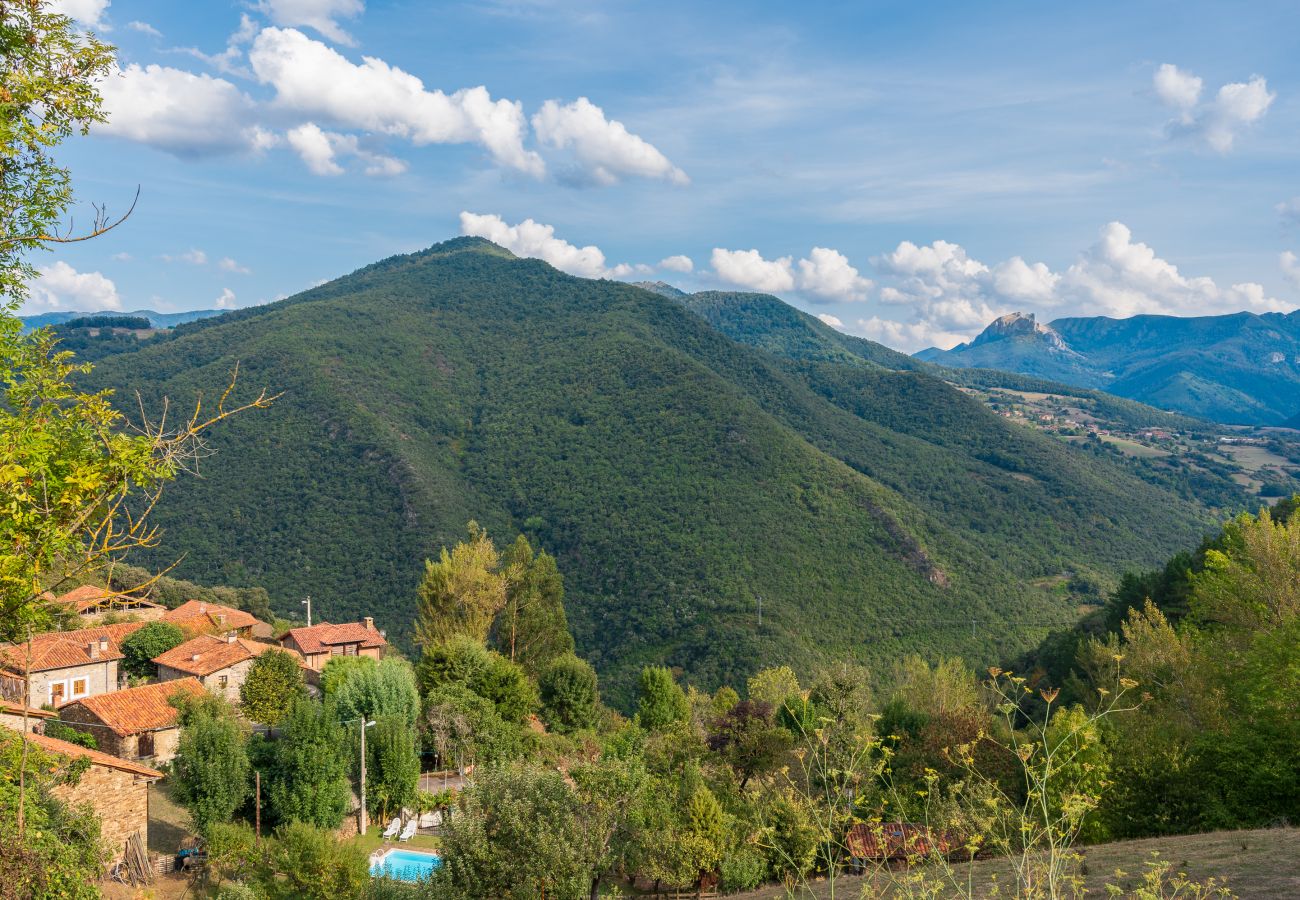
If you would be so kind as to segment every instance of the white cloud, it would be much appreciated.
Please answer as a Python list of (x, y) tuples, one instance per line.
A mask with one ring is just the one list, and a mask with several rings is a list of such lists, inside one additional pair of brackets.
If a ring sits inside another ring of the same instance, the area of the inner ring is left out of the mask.
[(179, 262), (199, 266), (206, 265), (208, 260), (205, 251), (197, 248), (193, 248), (178, 254), (162, 254), (159, 258), (166, 263)]
[(767, 293), (773, 293), (792, 290), (794, 286), (794, 277), (792, 269), (792, 258), (787, 256), (774, 260), (766, 260), (756, 249), (737, 251), (714, 248), (711, 257), (711, 264), (718, 277), (732, 284)]
[(975, 336), (995, 317), (1014, 311), (1068, 308), (1072, 314), (1126, 317), (1140, 314), (1211, 315), (1247, 310), (1255, 312), (1287, 311), (1289, 304), (1267, 295), (1261, 284), (1247, 283), (1219, 286), (1211, 277), (1187, 277), (1145, 243), (1134, 241), (1130, 230), (1120, 222), (1112, 222), (1101, 229), (1098, 239), (1063, 272), (1056, 273), (1043, 263), (1029, 264), (1017, 256), (991, 267), (969, 256), (962, 246), (940, 240), (926, 247), (903, 241), (895, 251), (872, 260), (885, 281), (878, 294), (884, 303), (909, 307), (915, 316), (915, 322), (896, 322), (875, 318), (858, 321), (863, 334), (911, 350), (932, 344), (944, 347)]
[(553, 226), (538, 223), (530, 218), (517, 225), (508, 225), (500, 216), (492, 214), (483, 215), (462, 211), (460, 215), (461, 234), (485, 238), (509, 250), (519, 256), (538, 258), (565, 272), (582, 277), (595, 278), (616, 278), (647, 271), (647, 267), (624, 264), (608, 267), (603, 252), (596, 246), (577, 247), (555, 236)]
[(353, 18), (363, 13), (365, 8), (363, 0), (261, 0), (256, 7), (278, 25), (291, 26), (307, 26), (334, 42), (349, 45), (355, 43), (350, 35), (341, 28), (335, 19)]
[(825, 313), (817, 314), (817, 318), (825, 324), (836, 329), (842, 329), (844, 326), (843, 322), (836, 316)]
[(364, 174), (377, 177), (390, 177), (405, 173), (408, 164), (401, 160), (369, 151), (362, 147), (357, 136), (324, 131), (313, 123), (306, 123), (286, 133), (286, 140), (313, 173), (322, 176), (335, 176), (343, 174), (345, 170), (337, 161), (337, 157), (345, 155), (352, 156), (362, 161)]
[(251, 274), (251, 270), (247, 267), (242, 265), (230, 257), (223, 257), (218, 263), (218, 268), (223, 271), (238, 274)]
[(1298, 289), (1300, 289), (1300, 260), (1295, 253), (1289, 251), (1285, 251), (1280, 254), (1279, 262), (1284, 276)]
[(1279, 216), (1285, 223), (1292, 224), (1300, 224), (1300, 196), (1296, 196), (1287, 201), (1282, 202), (1277, 204), (1275, 209)]
[(53, 310), (57, 309), (83, 311), (116, 310), (121, 308), (121, 302), (114, 283), (100, 272), (79, 272), (66, 262), (58, 261), (49, 266), (38, 268), (38, 276), (31, 284), (30, 298), (25, 306), (26, 310)]
[(212, 302), (215, 309), (230, 309), (235, 307), (236, 299), (235, 293), (230, 288), (223, 288), (221, 295)]
[(120, 252), (113, 254), (111, 258), (115, 261), (122, 262), (127, 262), (132, 261), (133, 258), (131, 254), (127, 252)]
[(577, 101), (563, 105), (549, 99), (532, 118), (532, 125), (541, 144), (558, 149), (571, 149), (584, 175), (598, 183), (608, 185), (628, 176), (662, 179), (683, 185), (690, 183), (687, 175), (655, 147), (637, 135), (630, 133), (620, 121), (607, 119), (602, 109), (581, 96)]
[(258, 149), (265, 132), (247, 123), (253, 109), (252, 101), (233, 84), (223, 79), (152, 64), (145, 67), (131, 64), (103, 81), (101, 88), (109, 121), (97, 128), (103, 133), (146, 144), (182, 157), (193, 157)]
[(89, 27), (107, 29), (103, 17), (110, 4), (110, 0), (51, 0), (46, 11), (70, 17)]
[(660, 268), (672, 271), (684, 273), (689, 273), (693, 271), (694, 265), (690, 257), (683, 255), (675, 255), (664, 258), (659, 264)]
[(1194, 108), (1199, 100), (1203, 85), (1202, 79), (1179, 69), (1174, 65), (1166, 63), (1161, 65), (1157, 70), (1154, 77), (1154, 86), (1158, 96), (1166, 105), (1182, 110), (1189, 111)]
[(1248, 82), (1235, 82), (1222, 85), (1211, 100), (1201, 103), (1202, 79), (1169, 64), (1163, 64), (1154, 75), (1154, 88), (1162, 102), (1178, 111), (1178, 117), (1167, 125), (1170, 136), (1188, 138), (1205, 144), (1218, 153), (1225, 154), (1231, 150), (1238, 134), (1264, 117), (1276, 95), (1268, 90), (1266, 79), (1255, 74)]
[(161, 32), (150, 24), (139, 20), (135, 20), (127, 23), (126, 27), (130, 30), (136, 31), (147, 35), (154, 38), (160, 38), (163, 36)]
[(419, 78), (373, 57), (363, 57), (363, 65), (356, 65), (326, 45), (292, 29), (265, 28), (256, 37), (248, 57), (259, 81), (274, 86), (278, 107), (342, 125), (405, 138), (418, 145), (441, 143), (479, 143), (499, 164), (537, 177), (546, 169), (539, 155), (523, 147), (526, 124), (520, 103), (492, 99), (485, 87), (466, 88), (448, 96), (439, 90), (427, 91)]
[(813, 247), (809, 257), (799, 261), (797, 282), (799, 289), (821, 298), (844, 302), (865, 300), (872, 282), (861, 276), (844, 255), (833, 249)]

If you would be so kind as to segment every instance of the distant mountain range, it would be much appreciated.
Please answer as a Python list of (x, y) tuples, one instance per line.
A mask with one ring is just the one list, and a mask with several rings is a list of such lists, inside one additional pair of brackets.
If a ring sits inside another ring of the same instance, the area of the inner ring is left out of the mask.
[[(836, 330), (770, 296), (674, 290), (576, 278), (482, 240), (464, 238), (386, 260), (282, 301), (184, 325), (101, 360), (87, 385), (140, 392), (148, 408), (210, 394), (240, 361), (242, 385), (285, 392), (270, 411), (239, 417), (213, 434), (202, 477), (178, 480), (155, 511), (166, 538), (141, 564), (179, 563), (175, 574), (215, 583), (265, 586), (283, 612), (310, 593), (321, 616), (341, 620), (374, 614), (408, 651), (421, 560), (463, 536), (471, 518), (503, 542), (521, 532), (558, 557), (579, 650), (599, 668), (612, 698), (625, 705), (642, 664), (678, 665), (701, 687), (739, 679), (760, 660), (786, 662), (805, 671), (847, 653), (885, 673), (901, 652), (957, 653), (972, 661), (997, 660), (1073, 619), (1077, 600), (1043, 587), (1041, 579), (1080, 572), (1111, 580), (1128, 567), (1151, 564), (1198, 537), (1217, 512), (1102, 449), (1068, 443), (1002, 418), (923, 362)], [(1161, 420), (1173, 416), (1106, 396), (1117, 407)], [(1022, 375), (969, 375), (1033, 383)]]
[(128, 312), (108, 311), (66, 311), (50, 312), (20, 317), (27, 329), (34, 329), (54, 325), (59, 325), (78, 318), (89, 316), (108, 316), (139, 317), (148, 319), (153, 328), (171, 328), (181, 324), (221, 315), (227, 310), (198, 310), (170, 313), (162, 313), (151, 310), (141, 310)]
[(1229, 424), (1279, 425), (1300, 423), (1300, 313), (1243, 313), (1209, 317), (1137, 316), (1119, 320), (1106, 317), (1061, 318), (1044, 325), (1031, 316), (1016, 312), (993, 321), (976, 339), (946, 351), (933, 348), (918, 353), (915, 358), (948, 367), (974, 367), (1017, 372), (1104, 391), (1166, 409)]

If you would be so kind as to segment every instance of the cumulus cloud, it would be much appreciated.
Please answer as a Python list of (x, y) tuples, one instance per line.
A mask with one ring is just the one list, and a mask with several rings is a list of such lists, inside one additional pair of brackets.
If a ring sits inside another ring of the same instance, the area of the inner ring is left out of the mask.
[(794, 280), (791, 256), (783, 257), (773, 260), (767, 260), (755, 249), (741, 251), (714, 248), (711, 257), (711, 264), (718, 277), (732, 284), (768, 293), (793, 290)]
[(235, 307), (236, 303), (236, 295), (230, 288), (223, 288), (221, 295), (213, 301), (214, 308), (221, 309), (230, 309)]
[(369, 151), (363, 147), (356, 136), (324, 131), (313, 123), (306, 123), (286, 133), (286, 140), (313, 173), (322, 176), (335, 176), (343, 174), (345, 170), (336, 160), (341, 156), (352, 156), (361, 161), (364, 174), (374, 177), (390, 177), (405, 173), (408, 165), (402, 160)]
[(29, 310), (71, 310), (82, 311), (117, 310), (121, 308), (121, 302), (114, 283), (100, 272), (79, 272), (66, 262), (58, 261), (49, 266), (38, 268), (38, 276), (31, 284), (30, 296), (25, 308)]
[(465, 88), (449, 96), (439, 90), (427, 90), (419, 78), (373, 57), (363, 57), (363, 64), (356, 65), (326, 45), (293, 29), (265, 28), (257, 35), (248, 57), (258, 80), (275, 88), (277, 107), (345, 126), (405, 138), (418, 145), (441, 143), (480, 143), (498, 164), (538, 177), (546, 169), (538, 153), (523, 148), (526, 123), (521, 105), (504, 99), (493, 101), (485, 87)]
[(1118, 221), (1103, 226), (1097, 239), (1064, 272), (1056, 273), (1043, 263), (1028, 264), (1018, 256), (991, 267), (971, 257), (962, 246), (941, 240), (925, 247), (904, 241), (893, 252), (872, 260), (885, 281), (878, 294), (883, 303), (909, 307), (916, 321), (902, 323), (876, 318), (860, 320), (858, 324), (866, 335), (908, 350), (930, 345), (948, 346), (973, 337), (994, 318), (1009, 312), (1068, 307), (1072, 314), (1126, 317), (1140, 314), (1207, 315), (1247, 310), (1255, 312), (1286, 311), (1290, 304), (1268, 295), (1260, 283), (1243, 283), (1221, 286), (1209, 277), (1184, 275), (1174, 264), (1158, 256), (1151, 246), (1135, 240), (1129, 228)]
[(110, 5), (110, 0), (51, 0), (47, 11), (70, 17), (91, 28), (99, 28), (107, 30), (103, 18), (105, 13)]
[(342, 18), (353, 18), (363, 13), (365, 8), (363, 0), (261, 0), (256, 7), (278, 25), (309, 27), (334, 42), (349, 45), (354, 43), (350, 35), (340, 27), (336, 20)]
[(520, 256), (542, 259), (556, 268), (574, 275), (591, 278), (621, 278), (633, 274), (643, 274), (649, 271), (648, 266), (623, 264), (607, 266), (605, 254), (595, 245), (578, 247), (556, 236), (553, 226), (539, 223), (530, 218), (517, 225), (509, 225), (500, 216), (493, 214), (481, 215), (462, 210), (460, 214), (461, 234), (485, 238)]
[(1177, 110), (1179, 116), (1167, 124), (1168, 133), (1173, 137), (1185, 138), (1203, 143), (1220, 154), (1228, 153), (1240, 133), (1264, 117), (1276, 95), (1268, 90), (1266, 78), (1256, 75), (1247, 82), (1235, 82), (1222, 85), (1212, 99), (1201, 103), (1202, 79), (1169, 64), (1164, 64), (1157, 69), (1153, 81), (1156, 94), (1164, 104)]
[(844, 302), (865, 300), (872, 281), (861, 276), (856, 268), (849, 264), (847, 257), (832, 248), (813, 247), (808, 258), (798, 261), (797, 281), (799, 289), (824, 299)]
[(218, 268), (223, 271), (235, 274), (251, 274), (251, 269), (239, 263), (234, 259), (230, 257), (223, 257), (218, 263)]
[(1285, 251), (1280, 254), (1279, 262), (1284, 276), (1298, 289), (1300, 289), (1300, 260), (1295, 253), (1289, 251)]
[(816, 317), (825, 324), (836, 329), (841, 329), (844, 327), (844, 323), (836, 316), (825, 313), (820, 313)]
[(659, 268), (684, 273), (688, 273), (692, 272), (694, 268), (694, 264), (691, 258), (685, 255), (674, 255), (665, 258), (659, 262)]
[(662, 152), (640, 137), (629, 132), (621, 122), (607, 119), (603, 110), (584, 96), (573, 102), (564, 105), (549, 99), (532, 118), (532, 125), (541, 144), (554, 148), (571, 150), (583, 175), (600, 184), (614, 184), (624, 177), (641, 177), (667, 180), (676, 184), (686, 184), (690, 182), (685, 172), (672, 164)]
[(101, 87), (108, 122), (96, 127), (102, 133), (138, 142), (184, 157), (192, 157), (262, 149), (270, 138), (264, 130), (249, 123), (254, 103), (232, 83), (223, 79), (153, 64), (143, 67), (134, 63), (106, 78)]

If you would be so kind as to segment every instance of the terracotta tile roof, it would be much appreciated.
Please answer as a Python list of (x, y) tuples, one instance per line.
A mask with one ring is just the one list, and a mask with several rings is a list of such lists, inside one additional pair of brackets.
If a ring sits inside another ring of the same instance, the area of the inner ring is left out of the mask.
[(960, 849), (958, 839), (950, 833), (939, 832), (936, 839), (934, 832), (924, 826), (895, 822), (873, 824), (855, 824), (846, 834), (845, 841), (850, 857), (858, 859), (881, 860), (901, 860), (927, 856), (935, 852), (948, 856)]
[(177, 625), (189, 633), (196, 634), (217, 631), (237, 630), (253, 626), (260, 621), (245, 611), (217, 604), (196, 600), (189, 600), (180, 606), (163, 614), (162, 619)]
[[(198, 676), (206, 676), (260, 655), (268, 650), (283, 648), (243, 638), (229, 640), (224, 636), (200, 635), (160, 655), (152, 660), (156, 664)], [(296, 657), (296, 652), (285, 650)]]
[[(74, 630), (50, 632), (33, 636), (31, 640), (31, 672), (38, 672), (84, 665), (123, 658), (119, 646), (121, 639), (145, 623), (121, 623), (117, 625), (92, 627)], [(0, 646), (0, 667), (20, 675), (24, 670), (27, 653), (27, 643)], [(93, 655), (90, 647), (93, 643), (97, 648)], [(101, 639), (107, 640), (107, 645), (101, 645)]]
[(49, 752), (71, 758), (88, 758), (92, 764), (116, 769), (151, 779), (163, 778), (163, 773), (151, 768), (98, 751), (36, 733), (27, 733), (27, 739), (33, 744)]
[(178, 694), (196, 696), (204, 694), (204, 688), (196, 678), (189, 677), (94, 696), (66, 703), (60, 707), (60, 714), (72, 707), (80, 707), (90, 712), (102, 723), (121, 736), (172, 727), (177, 723), (178, 710), (168, 701)]
[[(0, 699), (0, 714), (5, 714), (19, 716), (23, 715), (23, 705)], [(27, 712), (28, 716), (35, 718), (52, 718), (58, 714), (49, 710), (38, 709), (28, 707)]]
[(357, 642), (363, 649), (387, 647), (387, 641), (379, 631), (360, 622), (333, 625), (325, 621), (313, 626), (292, 629), (280, 638), (281, 643), (291, 638), (303, 654), (313, 654), (329, 652), (332, 646)]

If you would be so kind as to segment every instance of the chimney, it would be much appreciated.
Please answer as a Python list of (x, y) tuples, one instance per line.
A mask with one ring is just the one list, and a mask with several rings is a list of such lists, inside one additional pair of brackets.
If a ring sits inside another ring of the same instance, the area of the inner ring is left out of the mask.
[(227, 643), (234, 643), (237, 639), (237, 632), (232, 630), (228, 632), (225, 637)]
[(198, 662), (201, 656), (198, 652), (191, 655), (191, 662)]
[(364, 625), (367, 631), (374, 631), (374, 622), (373, 617), (368, 616), (364, 618)]
[(101, 652), (107, 653), (109, 649), (109, 639), (105, 636), (101, 636), (99, 640), (99, 647)]
[(99, 655), (99, 644), (96, 642), (92, 642), (87, 645), (87, 652), (91, 659), (98, 659)]
[(199, 608), (199, 613), (206, 613), (206, 603), (201, 602)]
[(225, 614), (217, 614), (216, 618), (218, 625), (224, 625), (226, 620)]

